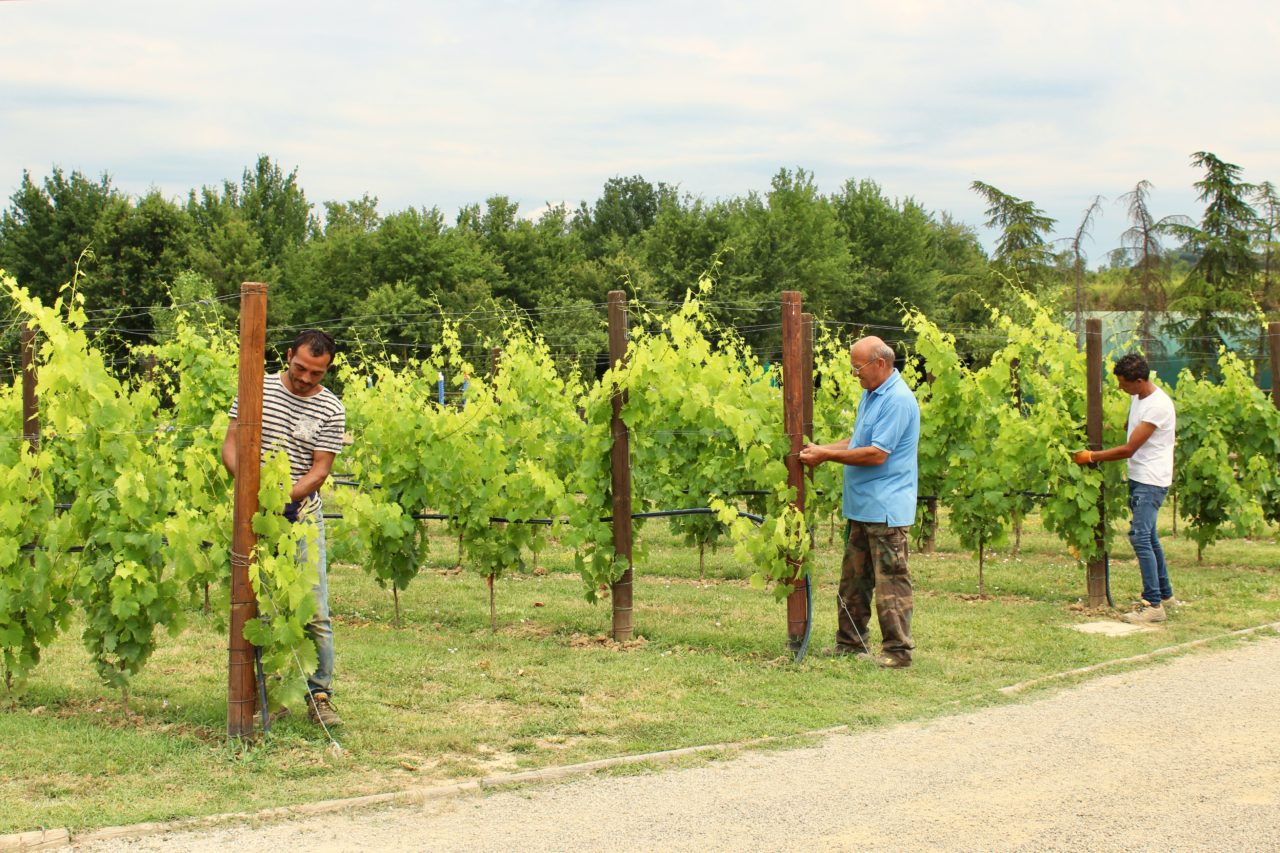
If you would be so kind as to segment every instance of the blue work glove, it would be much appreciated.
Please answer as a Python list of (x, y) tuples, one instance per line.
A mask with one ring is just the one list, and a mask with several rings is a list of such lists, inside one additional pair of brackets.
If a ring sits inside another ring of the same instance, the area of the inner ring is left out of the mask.
[(291, 501), (284, 506), (283, 513), (284, 517), (291, 523), (297, 523), (300, 519), (302, 515), (310, 515), (315, 509), (318, 502), (318, 494), (313, 492), (296, 501)]

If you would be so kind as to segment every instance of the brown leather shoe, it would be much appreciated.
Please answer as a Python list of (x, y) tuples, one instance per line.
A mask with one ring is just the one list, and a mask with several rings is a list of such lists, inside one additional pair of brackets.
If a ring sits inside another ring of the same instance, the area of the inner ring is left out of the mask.
[(333, 707), (328, 694), (324, 692), (318, 691), (311, 694), (307, 702), (309, 719), (314, 723), (329, 728), (342, 725), (342, 720)]
[(898, 657), (893, 654), (859, 654), (859, 660), (865, 660), (879, 667), (883, 670), (904, 670), (911, 665), (911, 658), (907, 657)]

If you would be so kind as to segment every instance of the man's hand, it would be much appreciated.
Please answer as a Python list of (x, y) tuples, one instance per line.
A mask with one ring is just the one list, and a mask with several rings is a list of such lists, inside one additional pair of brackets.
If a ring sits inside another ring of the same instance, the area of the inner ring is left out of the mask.
[(799, 454), (800, 461), (804, 464), (812, 467), (817, 465), (824, 461), (821, 452), (823, 448), (806, 442)]
[(319, 505), (318, 493), (311, 493), (301, 498), (286, 503), (283, 510), (284, 517), (292, 523), (296, 523), (303, 517), (309, 517), (314, 515)]
[(1073, 453), (1072, 458), (1075, 463), (1081, 465), (1092, 464), (1094, 463), (1093, 452), (1089, 450), (1080, 450)]
[(237, 464), (236, 449), (236, 430), (238, 419), (230, 419), (221, 452), (222, 460), (225, 468), (231, 473), (233, 477), (236, 475)]

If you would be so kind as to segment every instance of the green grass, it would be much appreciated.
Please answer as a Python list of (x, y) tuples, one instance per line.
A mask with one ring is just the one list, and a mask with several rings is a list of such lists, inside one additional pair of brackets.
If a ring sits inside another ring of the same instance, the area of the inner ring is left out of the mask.
[[(338, 659), (335, 702), (346, 720), (338, 755), (300, 713), (280, 721), (269, 738), (249, 749), (232, 748), (225, 739), (227, 636), (212, 620), (198, 615), (178, 638), (167, 638), (131, 689), (131, 711), (98, 683), (74, 630), (50, 649), (22, 693), (0, 701), (0, 833), (59, 826), (77, 829), (262, 808), (687, 746), (788, 736), (837, 724), (866, 728), (1010, 701), (997, 689), (1017, 682), (1280, 619), (1280, 548), (1273, 535), (1259, 541), (1233, 540), (1209, 548), (1201, 565), (1189, 540), (1169, 538), (1167, 516), (1162, 531), (1177, 595), (1191, 603), (1159, 630), (1118, 639), (1069, 631), (1070, 624), (1100, 617), (1083, 611), (1084, 570), (1031, 520), (1018, 559), (1006, 551), (990, 555), (985, 573), (989, 599), (977, 600), (977, 563), (943, 533), (937, 555), (914, 554), (916, 666), (906, 671), (882, 671), (848, 660), (811, 657), (797, 667), (784, 652), (785, 607), (745, 583), (749, 571), (727, 550), (707, 554), (707, 581), (698, 580), (698, 556), (659, 522), (640, 531), (648, 552), (637, 568), (635, 624), (642, 639), (622, 648), (607, 639), (610, 607), (585, 603), (568, 554), (553, 547), (541, 556), (545, 573), (503, 578), (497, 585), (499, 631), (489, 632), (487, 588), (479, 575), (448, 571), (456, 556), (449, 536), (434, 537), (432, 560), (401, 598), (404, 627), (392, 627), (392, 598), (352, 565), (336, 564), (331, 579)], [(816, 561), (814, 652), (832, 641), (839, 556), (822, 529)], [(1140, 585), (1132, 556), (1122, 538), (1112, 565), (1112, 589), (1118, 605), (1137, 599)]]

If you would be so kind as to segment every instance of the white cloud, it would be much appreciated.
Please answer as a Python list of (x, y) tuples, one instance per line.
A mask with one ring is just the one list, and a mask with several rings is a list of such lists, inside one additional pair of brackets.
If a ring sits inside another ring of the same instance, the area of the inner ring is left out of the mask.
[[(876, 179), (890, 193), (979, 224), (983, 205), (967, 187), (977, 178), (1040, 204), (1069, 233), (1094, 194), (1116, 197), (1144, 178), (1155, 182), (1157, 212), (1197, 214), (1188, 155), (1205, 148), (1245, 167), (1246, 178), (1280, 180), (1279, 118), (1271, 105), (1280, 77), (1272, 46), (1280, 41), (1280, 18), (1261, 2), (1213, 3), (884, 2), (716, 3), (631, 2), (425, 3), (87, 2), (0, 2), (0, 188), (12, 193), (24, 168), (42, 176), (53, 163), (92, 174), (108, 171), (133, 192), (155, 183), (171, 194), (232, 177), (263, 152), (292, 169), (313, 201), (377, 195), (385, 208), (438, 205), (446, 212), (501, 192), (533, 212), (550, 199), (593, 199), (609, 176), (636, 173), (712, 199), (764, 189), (778, 167), (811, 167), (827, 192), (852, 177)], [(1125, 226), (1118, 207), (1097, 226), (1099, 257)]]

